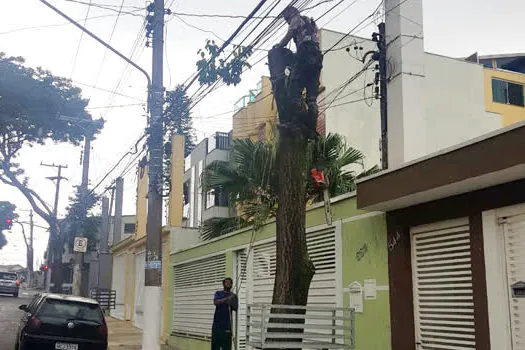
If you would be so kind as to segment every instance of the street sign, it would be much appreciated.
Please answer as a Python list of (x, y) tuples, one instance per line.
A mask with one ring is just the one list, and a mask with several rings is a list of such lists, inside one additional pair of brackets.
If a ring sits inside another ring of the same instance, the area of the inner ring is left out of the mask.
[(73, 250), (76, 252), (84, 252), (84, 254), (87, 250), (88, 241), (87, 238), (81, 237), (75, 237), (74, 241), (74, 245)]

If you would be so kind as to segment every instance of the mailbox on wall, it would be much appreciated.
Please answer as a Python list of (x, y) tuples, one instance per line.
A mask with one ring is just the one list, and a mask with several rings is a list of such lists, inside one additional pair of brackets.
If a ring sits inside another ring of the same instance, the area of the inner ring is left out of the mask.
[(525, 298), (525, 282), (523, 281), (521, 281), (511, 285), (512, 293), (512, 297), (515, 298)]

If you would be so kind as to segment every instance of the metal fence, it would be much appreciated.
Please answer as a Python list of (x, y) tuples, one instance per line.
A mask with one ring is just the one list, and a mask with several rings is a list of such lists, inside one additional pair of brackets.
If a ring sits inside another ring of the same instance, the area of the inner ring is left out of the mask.
[(90, 292), (90, 297), (93, 299), (97, 300), (100, 305), (102, 309), (107, 310), (115, 309), (116, 305), (116, 292), (115, 290), (103, 289), (91, 289)]
[(246, 344), (253, 349), (310, 349), (314, 350), (337, 349), (353, 349), (355, 345), (355, 320), (354, 309), (349, 308), (297, 306), (262, 304), (247, 305), (246, 336)]

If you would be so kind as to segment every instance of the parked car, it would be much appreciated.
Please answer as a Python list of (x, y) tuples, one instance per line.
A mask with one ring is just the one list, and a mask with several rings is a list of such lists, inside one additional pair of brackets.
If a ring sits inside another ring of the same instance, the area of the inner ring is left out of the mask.
[(19, 293), (20, 284), (20, 280), (18, 280), (17, 274), (13, 272), (0, 272), (0, 294), (10, 294), (14, 296), (14, 297), (18, 297)]
[(20, 350), (107, 350), (108, 342), (108, 332), (104, 314), (97, 301), (88, 298), (84, 298), (67, 295), (42, 293), (36, 296), (29, 305), (22, 305), (18, 308), (25, 312), (19, 324), (15, 349)]

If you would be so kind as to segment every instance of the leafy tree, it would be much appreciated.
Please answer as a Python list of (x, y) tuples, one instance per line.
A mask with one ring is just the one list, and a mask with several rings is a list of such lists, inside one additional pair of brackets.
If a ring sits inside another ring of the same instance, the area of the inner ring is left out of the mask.
[[(210, 239), (228, 233), (240, 228), (251, 226), (258, 230), (269, 218), (276, 216), (278, 205), (278, 195), (277, 191), (280, 172), (277, 166), (277, 140), (270, 142), (254, 142), (249, 139), (233, 141), (230, 162), (216, 162), (207, 167), (203, 174), (203, 188), (205, 192), (212, 190), (219, 190), (228, 193), (231, 205), (238, 208), (238, 217), (213, 220), (205, 223), (202, 230), (203, 238)], [(355, 182), (357, 178), (368, 175), (377, 171), (377, 166), (358, 174), (349, 168), (363, 167), (364, 154), (353, 148), (347, 148), (342, 136), (335, 134), (330, 134), (308, 145), (306, 153), (306, 165), (303, 172), (308, 173), (311, 168), (323, 168), (325, 174), (329, 179), (329, 189), (331, 196), (337, 196), (355, 190)], [(306, 188), (304, 204), (311, 201), (322, 201), (322, 195), (311, 178), (308, 178), (305, 184)]]
[(85, 213), (92, 210), (99, 200), (99, 197), (93, 195), (85, 196), (86, 200), (83, 200), (80, 187), (77, 188), (74, 196), (70, 198), (70, 203), (67, 209), (67, 215), (61, 223), (62, 228), (61, 233), (70, 250), (73, 251), (73, 245), (75, 236), (80, 233), (89, 240), (87, 249), (90, 251), (96, 250), (99, 239), (101, 220), (101, 216), (87, 215)]
[(169, 189), (170, 181), (171, 157), (171, 139), (173, 135), (185, 135), (185, 152), (184, 156), (187, 157), (195, 147), (195, 143), (196, 137), (190, 112), (192, 101), (187, 95), (183, 85), (177, 85), (174, 90), (167, 91), (165, 100), (163, 120), (165, 133), (164, 142), (164, 174), (165, 186)]
[(222, 50), (216, 44), (214, 40), (207, 40), (205, 48), (197, 51), (201, 58), (196, 64), (198, 69), (198, 78), (201, 85), (210, 85), (221, 79), (227, 85), (233, 85), (235, 86), (241, 82), (241, 75), (244, 69), (252, 66), (246, 61), (253, 53), (253, 48), (250, 46), (245, 47), (234, 45), (234, 49), (232, 53), (224, 58)]
[(60, 229), (57, 218), (53, 215), (53, 210), (35, 190), (28, 185), (29, 178), (25, 174), (24, 170), (16, 159), (22, 149), (29, 148), (50, 141), (77, 145), (86, 137), (93, 137), (102, 127), (102, 121), (95, 127), (88, 129), (81, 123), (71, 122), (71, 116), (76, 120), (91, 121), (91, 117), (85, 108), (89, 102), (81, 97), (81, 90), (73, 86), (70, 80), (56, 76), (50, 72), (41, 68), (34, 69), (24, 66), (24, 59), (20, 57), (11, 57), (0, 52), (0, 182), (16, 188), (22, 193), (29, 202), (36, 213), (50, 225), (50, 240), (53, 259), (53, 282), (57, 289), (62, 283), (61, 263), (62, 247), (60, 236)]

